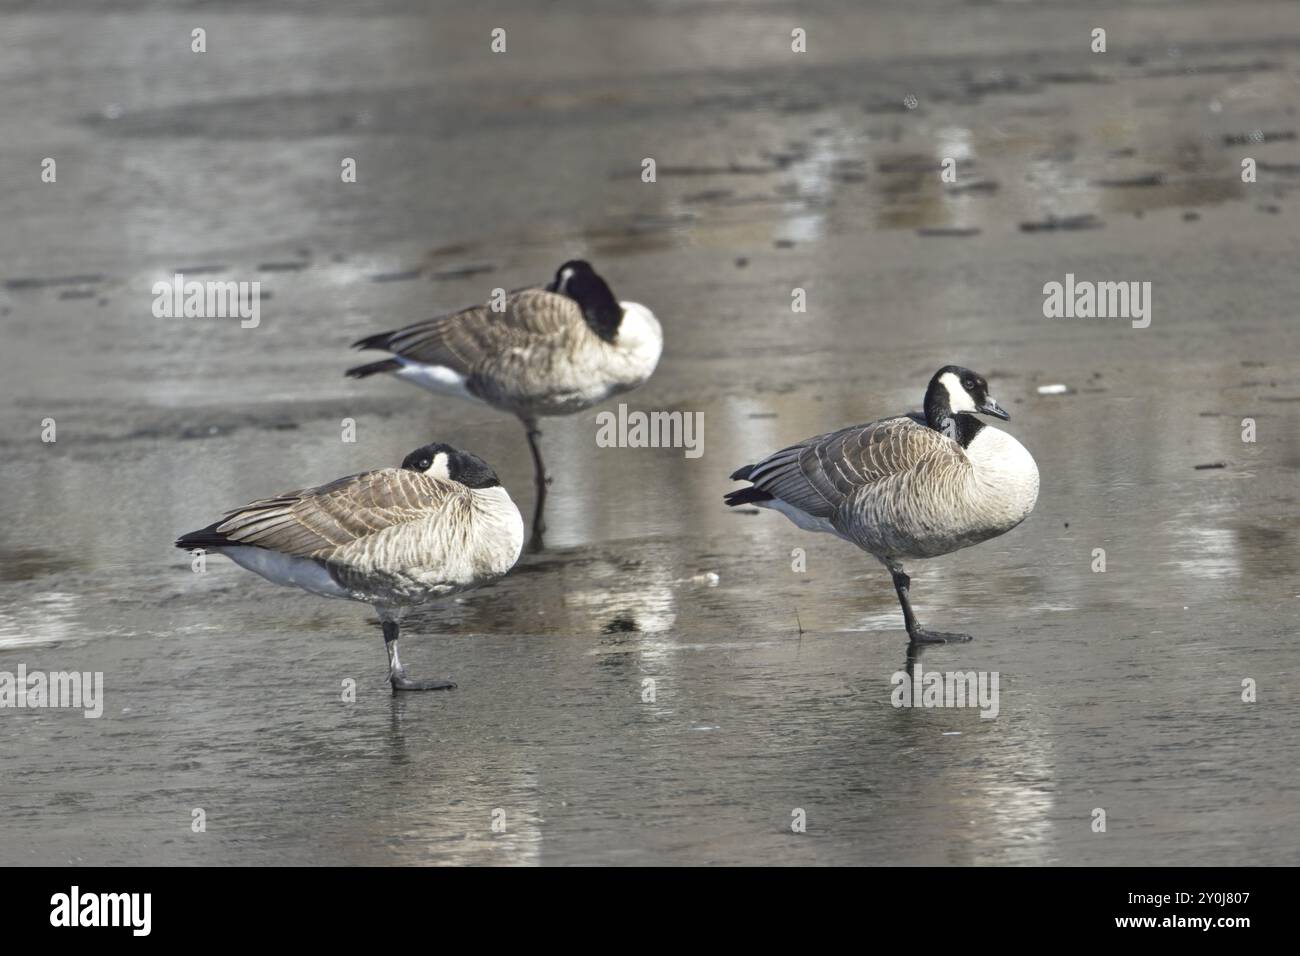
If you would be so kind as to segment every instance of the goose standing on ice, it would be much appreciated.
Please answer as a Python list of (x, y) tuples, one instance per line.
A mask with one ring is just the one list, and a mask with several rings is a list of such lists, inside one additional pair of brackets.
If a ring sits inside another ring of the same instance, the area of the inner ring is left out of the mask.
[(353, 344), (355, 348), (388, 350), (395, 357), (353, 368), (345, 374), (356, 379), (386, 372), (436, 393), (480, 401), (516, 415), (525, 426), (534, 461), (536, 496), (531, 549), (542, 549), (547, 479), (539, 445), (538, 417), (576, 413), (643, 384), (655, 370), (663, 346), (662, 329), (651, 310), (635, 302), (618, 302), (608, 285), (586, 261), (571, 260), (563, 264), (547, 287), (517, 290), (506, 296), (502, 312), (482, 305), (368, 337)]
[(264, 499), (227, 513), (223, 519), (181, 537), (174, 544), (185, 550), (203, 549), (221, 553), (274, 583), (295, 586), (319, 595), (373, 603), (380, 617), (393, 690), (431, 690), (455, 688), (448, 680), (410, 678), (398, 657), (399, 620), (405, 608), (491, 582), (506, 574), (520, 557), (523, 541), (523, 518), (491, 468), (478, 457), (437, 442), (411, 452), (399, 468), (380, 469), (338, 479), (326, 485)]
[(950, 364), (935, 373), (926, 391), (924, 415), (888, 418), (811, 438), (734, 472), (731, 479), (751, 481), (752, 486), (725, 495), (728, 506), (751, 504), (780, 511), (802, 529), (835, 534), (878, 558), (891, 572), (910, 639), (915, 643), (971, 640), (969, 635), (925, 630), (918, 622), (909, 601), (910, 580), (903, 567), (902, 560), (936, 557), (1003, 534), (1020, 524), (1032, 511), (1040, 488), (1037, 466), (1028, 451), (1010, 435), (977, 419), (984, 413), (1006, 421), (1010, 416), (989, 396), (986, 379), (968, 369)]

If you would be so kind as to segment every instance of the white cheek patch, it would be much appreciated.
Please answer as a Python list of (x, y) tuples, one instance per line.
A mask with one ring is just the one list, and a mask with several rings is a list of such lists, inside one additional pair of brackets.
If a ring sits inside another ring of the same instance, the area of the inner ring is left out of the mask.
[(975, 412), (977, 408), (972, 398), (962, 386), (959, 379), (954, 373), (948, 372), (940, 377), (940, 382), (948, 393), (950, 410), (955, 413), (960, 412)]
[(436, 478), (444, 480), (450, 480), (448, 455), (444, 452), (440, 452), (435, 455), (431, 464), (426, 473)]

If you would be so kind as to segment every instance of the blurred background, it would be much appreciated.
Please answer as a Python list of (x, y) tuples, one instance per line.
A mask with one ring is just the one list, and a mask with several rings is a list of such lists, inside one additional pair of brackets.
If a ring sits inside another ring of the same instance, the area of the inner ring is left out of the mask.
[[(671, 2), (46, 2), (0, 4), (0, 476), (0, 669), (104, 671), (106, 712), (0, 710), (0, 863), (661, 863), (1250, 864), (1293, 862), (1300, 839), (1298, 568), (1297, 178), (1300, 11), (1292, 2)], [(369, 609), (276, 588), (216, 557), (197, 575), (171, 540), (252, 498), (386, 465), (432, 439), (471, 449), (493, 464), (525, 514), (532, 508), (531, 463), (520, 425), (507, 415), (388, 381), (344, 379), (353, 339), (486, 300), (492, 290), (541, 283), (572, 257), (589, 258), (621, 298), (646, 303), (664, 324), (666, 350), (654, 379), (623, 399), (631, 407), (704, 413), (704, 451), (597, 448), (595, 410), (544, 422), (550, 547), (492, 588), (421, 610), (404, 629), (403, 656), (414, 674), (455, 676), (460, 690), (406, 699), (388, 693), (380, 634)], [(925, 667), (1000, 672), (1001, 712), (894, 710), (889, 676), (905, 662), (901, 614), (884, 568), (847, 545), (720, 504), (735, 467), (809, 435), (915, 408), (934, 369), (953, 361), (984, 373), (1044, 482), (1035, 514), (1008, 536), (912, 569), (914, 602), (927, 625), (975, 633), (973, 644), (928, 650)], [(1152, 282), (1152, 322), (1043, 318), (1044, 283), (1079, 279)], [(155, 318), (152, 287), (180, 272), (188, 278), (261, 282), (261, 320)], [(1241, 702), (1242, 679), (1258, 681), (1259, 702)], [(1108, 833), (1091, 832), (1095, 807), (1108, 810)], [(206, 809), (208, 832), (190, 831), (192, 809)], [(790, 832), (793, 809), (807, 811), (808, 832)]]

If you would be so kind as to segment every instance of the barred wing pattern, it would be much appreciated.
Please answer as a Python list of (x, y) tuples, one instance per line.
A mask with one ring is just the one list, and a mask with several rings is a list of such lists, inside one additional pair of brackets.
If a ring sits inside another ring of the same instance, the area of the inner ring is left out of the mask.
[(897, 417), (831, 432), (783, 449), (754, 466), (746, 476), (756, 487), (813, 516), (827, 520), (846, 537), (875, 554), (916, 555), (919, 541), (933, 541), (933, 549), (947, 548), (947, 538), (942, 529), (951, 522), (952, 510), (962, 506), (974, 470), (960, 444), (908, 417)]
[(573, 376), (580, 382), (581, 371), (563, 367), (600, 348), (601, 342), (590, 329), (577, 302), (565, 296), (532, 287), (509, 294), (504, 312), (496, 312), (487, 306), (478, 306), (357, 342), (363, 348), (381, 348), (420, 363), (447, 367), (464, 376), (470, 393), (490, 402), (515, 405), (548, 395), (555, 391), (555, 383)]
[(232, 511), (208, 529), (195, 534), (211, 537), (210, 544), (257, 546), (292, 556), (345, 564), (353, 563), (367, 551), (367, 542), (381, 536), (392, 538), (395, 532), (416, 529), (441, 515), (450, 515), (450, 509), (471, 506), (468, 491), (456, 483), (406, 469), (389, 468), (349, 476), (315, 488), (296, 491), (257, 501)]

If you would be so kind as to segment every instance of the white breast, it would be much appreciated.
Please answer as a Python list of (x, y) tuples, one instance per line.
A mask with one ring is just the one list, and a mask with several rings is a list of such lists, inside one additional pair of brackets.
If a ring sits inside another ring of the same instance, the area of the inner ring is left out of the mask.
[(662, 351), (663, 341), (662, 328), (651, 310), (641, 304), (633, 302), (620, 302), (624, 311), (614, 346), (620, 357), (623, 375), (629, 388), (640, 384), (650, 377), (656, 367)]
[(524, 523), (518, 508), (503, 487), (499, 485), (472, 491), (481, 520), (476, 535), (477, 564), (485, 578), (494, 578), (506, 574), (514, 565), (522, 553), (524, 538)]
[(594, 334), (582, 335), (568, 350), (546, 354), (545, 361), (530, 362), (520, 371), (512, 394), (504, 398), (504, 403), (536, 414), (553, 415), (579, 411), (640, 386), (655, 371), (662, 349), (662, 330), (652, 312), (638, 303), (622, 302), (624, 314), (614, 342), (606, 342)]
[(1037, 466), (1029, 452), (1011, 434), (986, 425), (965, 450), (974, 467), (975, 486), (970, 505), (990, 527), (1005, 531), (1018, 524), (1028, 516), (1036, 503), (1040, 482)]

